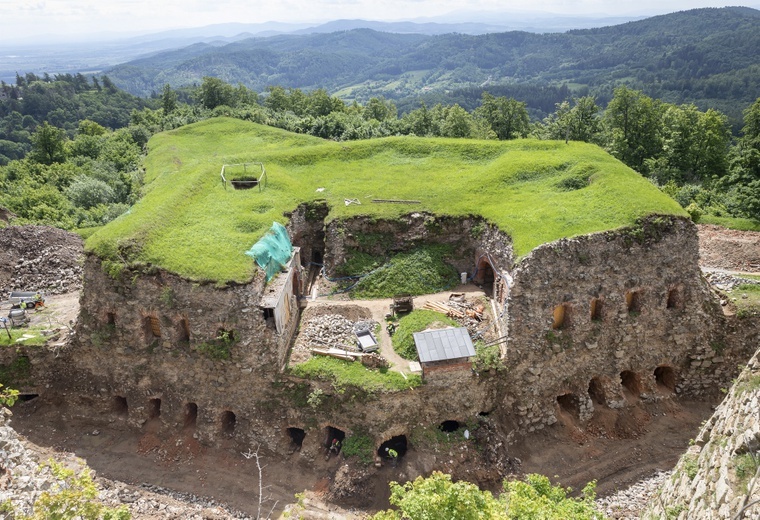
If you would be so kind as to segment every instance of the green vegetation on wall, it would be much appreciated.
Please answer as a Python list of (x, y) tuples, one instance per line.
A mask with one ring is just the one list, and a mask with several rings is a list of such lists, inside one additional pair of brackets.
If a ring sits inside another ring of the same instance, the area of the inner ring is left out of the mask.
[(387, 298), (400, 294), (420, 295), (439, 292), (450, 288), (458, 283), (458, 276), (454, 268), (446, 263), (446, 258), (451, 255), (452, 247), (438, 245), (424, 245), (409, 252), (396, 255), (390, 261), (374, 270), (367, 276), (361, 279), (351, 292), (352, 296), (360, 299)]

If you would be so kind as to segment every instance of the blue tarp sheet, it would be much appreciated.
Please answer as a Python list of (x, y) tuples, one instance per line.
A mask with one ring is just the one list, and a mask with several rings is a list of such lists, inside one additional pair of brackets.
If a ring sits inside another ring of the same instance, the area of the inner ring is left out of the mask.
[(267, 282), (280, 272), (290, 259), (293, 252), (293, 248), (287, 232), (284, 226), (275, 221), (267, 234), (256, 243), (245, 254), (254, 258), (257, 264), (266, 271)]

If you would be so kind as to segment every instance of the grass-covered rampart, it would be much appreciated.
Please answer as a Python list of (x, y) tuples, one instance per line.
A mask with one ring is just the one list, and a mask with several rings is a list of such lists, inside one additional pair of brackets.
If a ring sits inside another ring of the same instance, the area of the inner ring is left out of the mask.
[[(686, 215), (679, 205), (633, 171), (593, 144), (526, 140), (500, 142), (457, 139), (402, 137), (335, 143), (233, 119), (223, 118), (208, 120), (154, 136), (149, 143), (143, 198), (126, 214), (94, 233), (87, 241), (87, 249), (116, 264), (152, 264), (194, 280), (246, 282), (254, 276), (254, 262), (243, 253), (267, 231), (273, 221), (287, 222), (283, 214), (305, 201), (326, 199), (331, 208), (328, 219), (362, 215), (389, 218), (416, 210), (445, 215), (481, 215), (512, 236), (517, 256), (525, 255), (538, 245), (561, 238), (633, 225), (637, 218), (654, 213)], [(223, 163), (264, 162), (268, 179), (266, 189), (237, 191), (223, 186), (219, 175)], [(421, 204), (373, 204), (372, 199), (418, 199)], [(345, 206), (344, 199), (358, 199), (362, 204)]]

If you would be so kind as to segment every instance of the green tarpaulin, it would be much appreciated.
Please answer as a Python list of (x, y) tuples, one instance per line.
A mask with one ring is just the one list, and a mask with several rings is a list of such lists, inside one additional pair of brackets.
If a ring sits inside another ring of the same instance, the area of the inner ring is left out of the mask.
[(271, 280), (276, 274), (280, 272), (292, 256), (293, 248), (288, 235), (287, 231), (284, 226), (275, 221), (267, 234), (256, 243), (245, 254), (254, 258), (257, 264), (266, 271), (267, 282)]

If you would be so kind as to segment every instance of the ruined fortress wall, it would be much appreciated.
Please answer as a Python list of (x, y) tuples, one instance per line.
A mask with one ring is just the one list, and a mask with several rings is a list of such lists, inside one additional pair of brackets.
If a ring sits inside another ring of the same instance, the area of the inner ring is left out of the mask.
[(325, 266), (328, 274), (332, 275), (338, 266), (342, 265), (351, 253), (359, 252), (382, 258), (392, 254), (409, 251), (422, 244), (442, 244), (452, 246), (453, 250), (452, 258), (448, 259), (457, 271), (472, 274), (478, 254), (489, 250), (496, 263), (503, 268), (511, 267), (513, 251), (510, 237), (478, 217), (458, 217), (438, 216), (425, 213), (412, 213), (392, 220), (363, 217), (329, 221), (325, 226)]
[(698, 266), (698, 240), (695, 226), (687, 219), (651, 218), (639, 227), (563, 240), (541, 246), (520, 261), (513, 272), (514, 282), (508, 302), (509, 310), (505, 324), (509, 332), (506, 361), (509, 370), (505, 403), (519, 418), (520, 425), (528, 431), (552, 424), (561, 408), (582, 420), (589, 418), (595, 406), (622, 407), (628, 400), (651, 399), (674, 392), (687, 395), (699, 395), (708, 388), (717, 389), (717, 382), (730, 380), (736, 364), (727, 362), (722, 330), (724, 325), (719, 305), (702, 278)]
[[(320, 453), (326, 426), (366, 433), (379, 444), (394, 435), (407, 435), (421, 425), (436, 425), (447, 420), (466, 421), (485, 411), (508, 431), (524, 434), (554, 422), (562, 409), (585, 421), (598, 405), (619, 408), (636, 399), (655, 399), (676, 393), (695, 397), (727, 385), (752, 340), (752, 329), (728, 323), (699, 273), (696, 230), (688, 220), (659, 219), (637, 228), (564, 240), (541, 246), (517, 263), (501, 328), (509, 333), (504, 372), (480, 374), (466, 372), (403, 393), (370, 393), (348, 388), (338, 391), (328, 382), (300, 380), (281, 373), (283, 354), (297, 318), (280, 335), (270, 326), (257, 305), (266, 286), (260, 274), (249, 284), (224, 287), (194, 283), (161, 271), (123, 274), (117, 281), (105, 274), (97, 257), (87, 257), (81, 313), (73, 343), (57, 353), (29, 354), (35, 380), (43, 381), (70, 402), (84, 404), (108, 417), (116, 416), (135, 428), (154, 417), (164, 432), (177, 432), (191, 420), (197, 437), (209, 445), (231, 441), (240, 449), (260, 444), (286, 455), (291, 447), (285, 429), (298, 428), (306, 433), (300, 456), (309, 459)], [(349, 221), (364, 234), (378, 233), (401, 244), (422, 239), (433, 229), (443, 228), (467, 255), (468, 272), (481, 252), (489, 252), (494, 270), (510, 274), (512, 243), (503, 233), (477, 220), (430, 224), (420, 214), (407, 237), (396, 228), (372, 228), (369, 221)], [(213, 345), (221, 330), (234, 332), (229, 359), (214, 359), (203, 346)], [(338, 259), (345, 249), (335, 224), (328, 224), (325, 258)], [(351, 226), (341, 228), (347, 244), (361, 245)], [(322, 390), (323, 400), (308, 402), (316, 390)], [(562, 308), (562, 324), (555, 324), (557, 307)], [(596, 297), (596, 313), (592, 318), (590, 305)]]
[[(703, 427), (695, 441), (678, 463), (671, 476), (665, 483), (642, 517), (646, 519), (670, 518), (680, 520), (696, 518), (710, 520), (737, 518), (760, 519), (760, 503), (751, 504), (756, 501), (760, 502), (760, 350), (758, 350), (743, 371), (721, 405)], [(746, 507), (744, 515), (739, 512)]]

